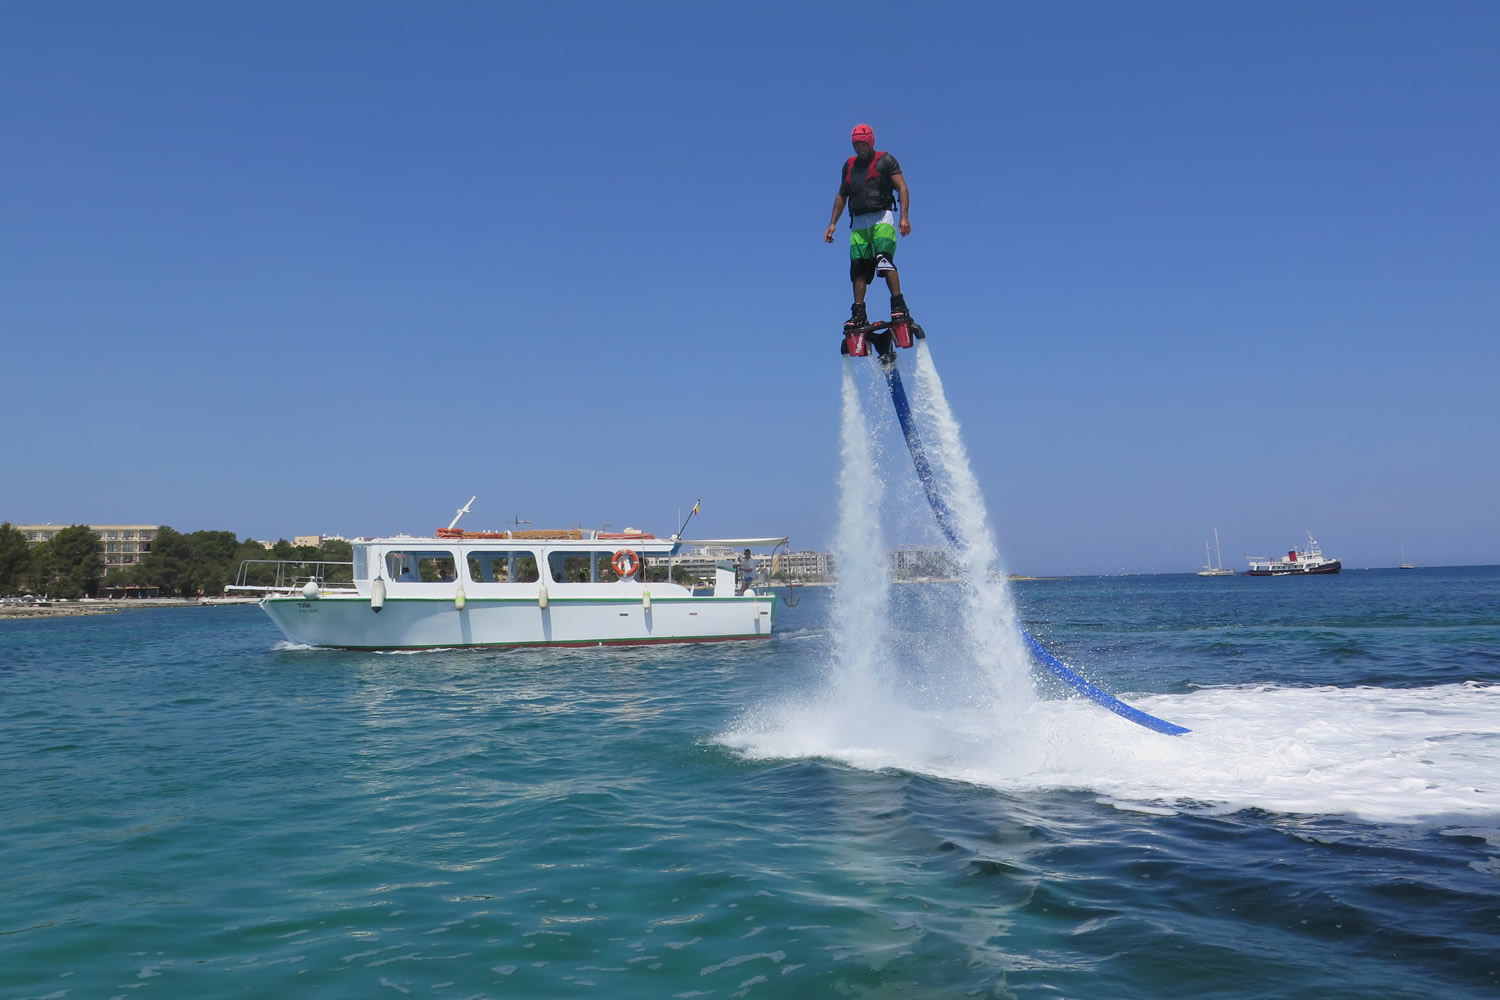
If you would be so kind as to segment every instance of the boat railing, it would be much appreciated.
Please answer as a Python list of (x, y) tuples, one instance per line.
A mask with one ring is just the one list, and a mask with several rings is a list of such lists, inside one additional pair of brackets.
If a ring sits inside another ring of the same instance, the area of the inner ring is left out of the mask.
[(235, 583), (225, 587), (226, 591), (266, 594), (294, 593), (301, 590), (310, 582), (315, 583), (320, 590), (355, 590), (352, 561), (251, 559), (241, 562)]

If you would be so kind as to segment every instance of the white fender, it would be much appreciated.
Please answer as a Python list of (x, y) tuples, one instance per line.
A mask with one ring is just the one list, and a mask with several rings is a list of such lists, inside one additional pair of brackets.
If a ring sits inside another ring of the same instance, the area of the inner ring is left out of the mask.
[(381, 578), (377, 577), (372, 583), (370, 605), (372, 611), (378, 613), (382, 610), (386, 595), (386, 586), (385, 581)]
[(544, 582), (539, 586), (538, 597), (538, 607), (545, 610), (548, 606), (548, 591)]
[(454, 602), (456, 610), (463, 610), (466, 604), (466, 593), (461, 585), (457, 588), (454, 599)]
[(302, 587), (301, 592), (305, 599), (310, 600), (316, 599), (319, 594), (319, 589), (318, 584), (314, 581), (310, 580)]

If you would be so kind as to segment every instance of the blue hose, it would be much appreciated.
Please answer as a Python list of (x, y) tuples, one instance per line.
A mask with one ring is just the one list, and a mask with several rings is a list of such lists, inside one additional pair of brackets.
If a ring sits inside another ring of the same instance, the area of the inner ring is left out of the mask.
[[(962, 549), (952, 523), (951, 513), (939, 489), (915, 423), (899, 372), (893, 363), (882, 367), (901, 428), (918, 476), (941, 531), (956, 551)], [(1071, 670), (1049, 651), (1023, 627), (1017, 624), (1019, 631), (1028, 648), (1039, 661), (1073, 689), (1091, 700), (1130, 721), (1157, 732), (1172, 735), (1181, 735), (1191, 730), (1158, 718), (1125, 703), (1098, 688)]]

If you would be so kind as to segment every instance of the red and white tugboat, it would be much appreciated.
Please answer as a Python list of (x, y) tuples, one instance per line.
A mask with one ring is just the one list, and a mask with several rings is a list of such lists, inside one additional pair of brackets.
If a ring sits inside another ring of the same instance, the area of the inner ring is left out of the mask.
[(1341, 560), (1328, 558), (1323, 555), (1316, 540), (1309, 531), (1307, 548), (1289, 550), (1284, 560), (1276, 560), (1260, 557), (1250, 557), (1248, 575), (1261, 576), (1319, 574), (1338, 574), (1342, 568)]

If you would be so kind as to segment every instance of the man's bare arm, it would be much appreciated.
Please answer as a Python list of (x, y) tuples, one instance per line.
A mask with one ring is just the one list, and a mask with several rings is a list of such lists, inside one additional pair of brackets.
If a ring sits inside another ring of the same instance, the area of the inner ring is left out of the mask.
[(837, 225), (846, 203), (846, 199), (841, 189), (835, 199), (831, 216), (831, 220), (825, 232), (825, 242), (832, 243)]
[(898, 192), (901, 210), (900, 215), (899, 230), (902, 237), (907, 235), (911, 232), (910, 217), (910, 198), (909, 189), (905, 181), (903, 173), (899, 172), (892, 175), (892, 180)]

